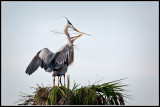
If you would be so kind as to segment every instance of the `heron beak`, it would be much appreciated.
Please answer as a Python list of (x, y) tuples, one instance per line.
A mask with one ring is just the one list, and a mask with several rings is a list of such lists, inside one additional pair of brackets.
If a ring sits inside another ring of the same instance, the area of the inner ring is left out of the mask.
[(75, 40), (76, 39), (82, 36), (84, 34), (80, 34), (77, 36), (75, 36)]
[(79, 31), (75, 28), (73, 26), (73, 30), (74, 30), (82, 34), (85, 34), (91, 36), (90, 34), (84, 33)]
[(72, 39), (73, 42), (78, 38), (82, 36), (84, 34), (79, 34), (78, 36), (74, 36)]
[(76, 31), (79, 32), (76, 28), (72, 28)]
[(79, 34), (79, 35), (74, 38), (76, 39), (82, 36), (84, 34)]
[(78, 38), (82, 36), (84, 34), (80, 34), (76, 37)]

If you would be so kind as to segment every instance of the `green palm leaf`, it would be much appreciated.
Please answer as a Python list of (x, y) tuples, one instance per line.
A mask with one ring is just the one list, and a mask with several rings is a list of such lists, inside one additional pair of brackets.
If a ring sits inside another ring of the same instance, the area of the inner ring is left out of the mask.
[[(121, 81), (127, 78), (125, 78), (113, 81), (101, 84), (102, 85), (95, 85), (95, 84), (87, 86), (83, 86), (79, 88), (77, 87), (81, 85), (79, 84), (74, 83), (73, 87), (74, 88), (70, 89), (70, 78), (71, 77), (67, 76), (67, 88), (63, 86), (57, 87), (59, 86), (49, 87), (44, 87), (42, 83), (42, 87), (38, 85), (37, 84), (38, 88), (34, 88), (37, 90), (33, 93), (35, 93), (35, 95), (31, 95), (21, 96), (27, 98), (25, 97), (30, 96), (29, 99), (25, 100), (26, 101), (22, 104), (18, 104), (21, 105), (25, 105), (29, 104), (38, 105), (125, 105), (124, 97), (125, 98), (129, 98), (129, 96), (123, 93), (126, 91), (126, 90), (122, 88), (128, 86), (126, 85), (121, 84)], [(30, 97), (33, 96), (35, 97)], [(21, 100), (22, 102), (22, 99)]]

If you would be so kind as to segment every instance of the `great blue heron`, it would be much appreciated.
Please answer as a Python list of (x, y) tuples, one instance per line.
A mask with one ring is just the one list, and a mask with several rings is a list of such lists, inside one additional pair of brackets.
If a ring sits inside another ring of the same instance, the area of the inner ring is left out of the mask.
[[(53, 82), (53, 86), (55, 86), (55, 77), (58, 76), (58, 86), (59, 84), (59, 75), (60, 77), (60, 82), (62, 86), (61, 80), (61, 76), (64, 75), (64, 86), (65, 84), (65, 74), (67, 71), (68, 66), (73, 62), (74, 58), (74, 53), (73, 44), (74, 40), (75, 40), (83, 34), (85, 34), (86, 33), (79, 32), (70, 22), (66, 17), (67, 21), (67, 23), (64, 28), (64, 33), (67, 37), (67, 44), (66, 44), (60, 48), (57, 52), (54, 53), (49, 50), (48, 48), (45, 48), (39, 51), (32, 60), (28, 66), (25, 72), (30, 75), (31, 74), (36, 71), (39, 66), (42, 68), (44, 68), (46, 72), (52, 72), (53, 70), (53, 75), (54, 77)], [(69, 34), (68, 32), (68, 28), (70, 28), (77, 32), (82, 33), (80, 35), (76, 36), (71, 39)]]
[[(58, 70), (53, 72), (54, 80), (55, 82), (55, 77), (58, 76), (58, 85), (59, 87), (59, 82), (60, 82), (61, 86), (62, 85), (61, 81), (61, 77), (63, 74), (64, 78), (64, 87), (65, 85), (65, 73), (67, 72), (67, 68), (69, 68), (66, 66), (69, 66), (65, 64), (63, 70), (64, 71)], [(84, 34), (80, 34), (77, 36), (71, 37), (71, 39), (72, 45), (74, 41), (78, 38)], [(59, 76), (60, 77), (60, 81), (59, 80)], [(73, 56), (72, 58), (74, 58)]]

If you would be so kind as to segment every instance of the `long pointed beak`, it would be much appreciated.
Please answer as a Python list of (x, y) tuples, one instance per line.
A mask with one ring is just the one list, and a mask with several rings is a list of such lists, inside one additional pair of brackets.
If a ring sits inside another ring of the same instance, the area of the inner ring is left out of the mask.
[(91, 36), (91, 35), (86, 33), (80, 32), (79, 33), (85, 34)]
[(72, 42), (73, 42), (78, 38), (82, 36), (84, 34), (80, 34), (77, 36), (72, 37)]
[(73, 37), (76, 39), (82, 36), (84, 34), (78, 34), (80, 35)]
[(72, 28), (76, 31), (79, 32), (76, 28)]
[(80, 33), (85, 34), (91, 36), (90, 34), (84, 33), (79, 31), (75, 28), (73, 28), (74, 30)]
[(76, 36), (78, 38), (84, 34), (78, 34), (80, 35)]

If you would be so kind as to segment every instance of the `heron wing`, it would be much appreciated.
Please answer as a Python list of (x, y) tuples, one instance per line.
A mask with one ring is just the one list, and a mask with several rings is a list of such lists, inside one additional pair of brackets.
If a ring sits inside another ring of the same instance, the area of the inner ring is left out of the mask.
[(58, 65), (63, 66), (61, 65), (67, 64), (67, 65), (71, 64), (72, 61), (73, 63), (74, 53), (73, 55), (74, 51), (73, 53), (73, 47), (68, 45), (68, 44), (64, 46), (65, 47), (61, 47), (63, 48), (58, 51), (59, 53), (58, 57), (55, 59), (55, 63)]
[(26, 70), (26, 73), (30, 75), (31, 74), (36, 71), (39, 66), (41, 63), (41, 58), (40, 60), (39, 56), (40, 50), (32, 60), (28, 66)]
[(73, 47), (68, 45), (69, 44), (67, 44), (63, 46), (55, 53), (54, 57), (51, 62), (52, 65), (47, 69), (47, 72), (49, 72), (53, 70), (55, 71), (61, 69), (62, 66), (66, 64), (67, 64), (67, 66), (71, 64), (73, 61), (74, 56)]
[(30, 75), (31, 74), (36, 71), (39, 66), (41, 66), (41, 68), (44, 68), (46, 70), (51, 66), (50, 62), (54, 57), (54, 53), (49, 50), (48, 48), (45, 48), (43, 49), (37, 53), (35, 57), (34, 57), (29, 65), (26, 70), (26, 73)]

